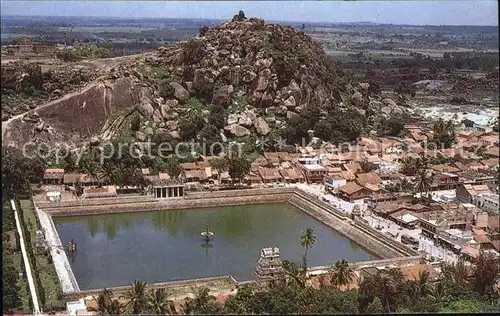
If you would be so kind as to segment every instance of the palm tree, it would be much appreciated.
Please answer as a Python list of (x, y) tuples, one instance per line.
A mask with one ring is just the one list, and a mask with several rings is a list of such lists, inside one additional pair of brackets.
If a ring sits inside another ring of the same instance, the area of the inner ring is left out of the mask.
[(300, 266), (293, 262), (287, 261), (289, 260), (284, 260), (282, 263), (283, 268), (285, 272), (285, 278), (288, 285), (297, 286), (295, 287), (304, 288), (305, 286), (305, 280), (303, 271)]
[(427, 271), (421, 271), (418, 278), (414, 284), (416, 294), (420, 297), (424, 297), (430, 294), (431, 294), (431, 288), (430, 283), (429, 272)]
[(440, 281), (436, 283), (430, 289), (430, 295), (436, 302), (437, 303), (441, 302), (447, 295), (448, 291), (448, 289), (445, 282), (441, 281)]
[(112, 298), (113, 294), (112, 291), (105, 288), (102, 292), (98, 294), (98, 295), (95, 299), (97, 303), (98, 315), (117, 315), (122, 313), (122, 306), (118, 300)]
[(146, 304), (146, 294), (145, 290), (146, 286), (146, 282), (136, 280), (131, 283), (131, 286), (123, 296), (127, 301), (126, 308), (133, 314), (138, 314), (142, 313)]
[(185, 314), (196, 314), (203, 313), (203, 311), (210, 303), (214, 302), (216, 298), (210, 294), (210, 290), (206, 287), (201, 287), (203, 288), (193, 289), (195, 296), (194, 298), (186, 298), (186, 299), (182, 306), (182, 309)]
[(153, 314), (172, 314), (172, 307), (173, 301), (168, 299), (170, 294), (165, 288), (159, 288), (161, 289), (156, 289), (149, 291), (147, 299), (148, 311)]
[(331, 267), (331, 284), (337, 287), (340, 287), (349, 284), (353, 281), (355, 275), (353, 270), (345, 259), (341, 259), (343, 260), (338, 261), (333, 265)]
[(416, 189), (420, 194), (420, 198), (423, 199), (423, 193), (426, 193), (427, 198), (428, 197), (428, 193), (430, 189), (432, 180), (432, 178), (428, 173), (426, 169), (422, 169), (418, 171), (417, 178)]
[(105, 311), (106, 309), (109, 305), (112, 299), (112, 291), (105, 288), (98, 294), (98, 296), (93, 298), (96, 300), (99, 312), (100, 311)]
[(308, 249), (314, 247), (314, 246), (316, 242), (316, 237), (314, 234), (314, 229), (310, 228), (307, 228), (302, 234), (300, 240), (301, 246), (305, 248), (305, 251), (303, 259), (303, 265), (304, 271), (307, 271), (307, 257)]
[(390, 300), (394, 295), (395, 294), (397, 289), (397, 285), (394, 279), (394, 278), (389, 271), (387, 271), (383, 270), (379, 275), (380, 281), (382, 285), (383, 291), (383, 300), (387, 310), (387, 312), (391, 313), (390, 304)]

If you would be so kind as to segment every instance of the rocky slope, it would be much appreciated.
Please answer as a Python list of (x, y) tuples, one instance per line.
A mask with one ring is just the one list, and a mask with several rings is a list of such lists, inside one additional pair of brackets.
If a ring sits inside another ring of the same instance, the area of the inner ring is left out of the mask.
[[(263, 20), (253, 18), (249, 19), (236, 15), (232, 21), (210, 29), (206, 28), (199, 30), (201, 35), (186, 42), (160, 48), (156, 53), (121, 62), (97, 79), (95, 91), (62, 101), (58, 105), (32, 110), (32, 115), (42, 119), (30, 127), (13, 129), (6, 133), (7, 138), (32, 130), (36, 138), (46, 131), (40, 122), (47, 122), (62, 139), (74, 133), (87, 137), (93, 135), (131, 134), (140, 142), (148, 138), (175, 139), (209, 138), (213, 141), (227, 141), (263, 135), (284, 135), (291, 143), (311, 129), (324, 140), (340, 141), (351, 140), (370, 128), (366, 123), (373, 121), (373, 117), (399, 115), (405, 110), (389, 99), (381, 100), (371, 89), (368, 83), (356, 83), (337, 70), (322, 48), (309, 37), (288, 27), (274, 24), (265, 24)], [(119, 130), (108, 116), (121, 109), (135, 108), (138, 114), (127, 116), (139, 122), (139, 126), (133, 127), (123, 116), (121, 122), (127, 122), (127, 128)], [(112, 89), (112, 99), (106, 99), (106, 84), (123, 86), (119, 80), (127, 80), (127, 88)], [(85, 110), (84, 103), (91, 107)], [(25, 136), (16, 140), (23, 141)]]

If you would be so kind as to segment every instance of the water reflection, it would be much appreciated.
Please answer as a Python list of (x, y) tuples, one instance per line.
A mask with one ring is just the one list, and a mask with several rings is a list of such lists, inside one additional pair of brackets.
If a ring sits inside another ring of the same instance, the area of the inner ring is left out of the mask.
[(200, 246), (205, 249), (205, 253), (206, 257), (209, 257), (209, 249), (214, 247), (213, 246), (213, 245), (209, 243), (205, 243)]

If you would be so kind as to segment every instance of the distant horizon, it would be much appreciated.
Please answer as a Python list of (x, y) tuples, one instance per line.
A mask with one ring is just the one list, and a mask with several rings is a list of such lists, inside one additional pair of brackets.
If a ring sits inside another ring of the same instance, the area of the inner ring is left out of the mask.
[[(72, 18), (85, 18), (108, 19), (134, 20), (137, 19), (153, 20), (157, 19), (184, 20), (195, 20), (218, 21), (232, 20), (232, 17), (226, 18), (210, 18), (188, 17), (139, 17), (130, 17), (108, 16), (78, 15), (68, 16), (70, 15), (41, 15), (5, 14), (7, 15), (1, 14), (2, 18), (14, 17), (18, 18), (22, 17), (31, 18), (29, 17), (44, 18), (48, 18), (53, 17), (69, 19)], [(466, 27), (498, 27), (498, 25), (481, 25), (459, 24), (402, 24), (366, 21), (340, 21), (336, 22), (318, 21), (310, 22), (312, 21), (288, 20), (284, 20), (264, 19), (265, 22), (280, 22), (320, 24), (338, 25), (341, 24), (367, 24), (382, 25), (405, 26), (410, 26), (423, 27), (427, 26)], [(261, 19), (263, 18), (250, 16), (247, 18), (257, 18)]]
[(153, 1), (0, 1), (2, 16), (51, 17), (72, 17), (78, 12), (77, 17), (148, 19), (160, 18), (210, 20), (228, 20), (240, 10), (244, 11), (247, 17), (255, 17), (270, 21), (276, 21), (296, 23), (346, 24), (351, 23), (365, 23), (419, 26), (498, 26), (498, 1), (486, 0), (480, 0), (388, 1), (167, 1), (163, 2)]

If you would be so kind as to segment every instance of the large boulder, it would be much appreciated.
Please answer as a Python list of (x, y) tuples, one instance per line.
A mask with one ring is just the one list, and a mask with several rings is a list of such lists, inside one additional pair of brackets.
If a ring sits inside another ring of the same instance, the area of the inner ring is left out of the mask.
[(239, 119), (237, 114), (229, 114), (227, 119), (227, 123), (228, 125), (237, 124)]
[(150, 116), (151, 118), (154, 112), (154, 109), (151, 103), (148, 99), (143, 99), (141, 101), (137, 107), (137, 110), (144, 116), (149, 118)]
[(257, 84), (255, 88), (255, 91), (264, 91), (266, 90), (269, 83), (269, 81), (271, 77), (271, 70), (267, 68), (259, 72), (259, 76), (257, 80)]
[(142, 132), (138, 131), (136, 133), (136, 139), (141, 142), (145, 142), (147, 139), (146, 135)]
[(244, 126), (252, 126), (252, 120), (244, 113), (240, 115), (238, 120), (238, 124)]
[(233, 124), (226, 126), (224, 129), (233, 135), (237, 137), (242, 137), (250, 135), (250, 131), (248, 129), (237, 124)]
[(166, 104), (162, 104), (160, 108), (162, 117), (164, 118), (168, 117), (169, 113), (171, 109), (169, 105)]
[(391, 107), (395, 107), (397, 106), (396, 102), (391, 99), (387, 98), (385, 99), (383, 99), (382, 102), (384, 104)]
[(293, 95), (289, 97), (285, 100), (283, 105), (287, 107), (294, 107), (296, 106), (296, 102), (294, 97)]
[(352, 96), (351, 98), (353, 102), (355, 105), (360, 106), (363, 102), (363, 96), (360, 92), (356, 91)]
[(273, 105), (274, 97), (273, 93), (270, 91), (266, 91), (262, 96), (262, 97), (259, 104), (260, 107), (268, 107)]
[(300, 117), (300, 115), (299, 114), (292, 111), (287, 111), (286, 116), (288, 120), (289, 120), (296, 117)]
[(178, 121), (175, 121), (171, 120), (166, 122), (166, 126), (168, 130), (177, 130), (178, 128)]
[(233, 86), (231, 85), (224, 85), (219, 88), (214, 92), (213, 97), (213, 103), (215, 104), (227, 106), (231, 103), (232, 95), (234, 91)]
[(190, 94), (181, 84), (174, 82), (170, 83), (171, 86), (174, 90), (174, 97), (181, 103), (185, 103), (189, 100), (190, 96)]
[(161, 123), (159, 122), (163, 121), (163, 117), (161, 111), (158, 109), (156, 109), (153, 114), (153, 121), (156, 123)]
[(267, 135), (270, 131), (269, 125), (267, 123), (263, 118), (260, 117), (253, 121), (254, 127), (255, 127), (258, 134), (263, 135)]

